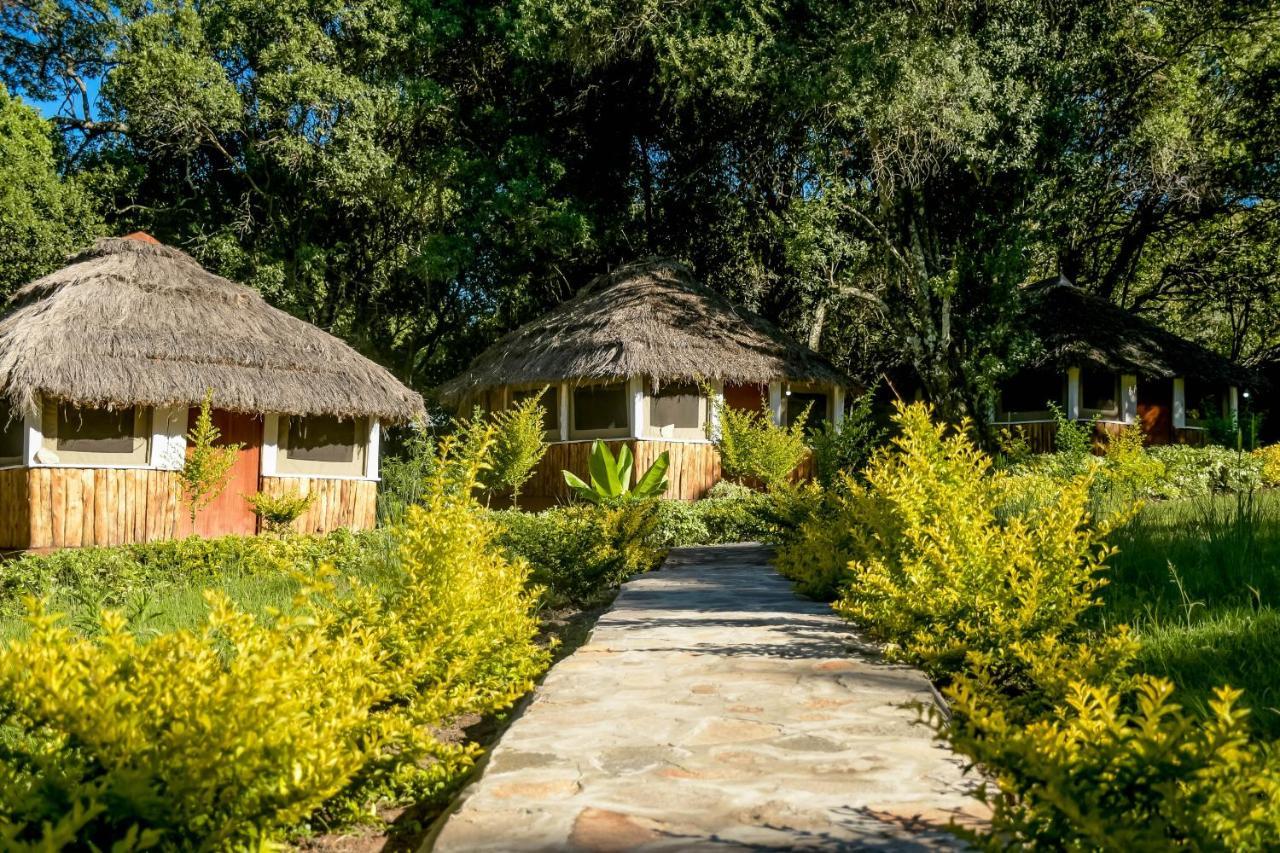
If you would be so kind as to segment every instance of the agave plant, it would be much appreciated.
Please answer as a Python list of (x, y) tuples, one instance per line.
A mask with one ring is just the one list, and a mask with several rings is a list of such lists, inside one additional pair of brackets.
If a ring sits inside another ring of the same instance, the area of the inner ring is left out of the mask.
[(631, 488), (630, 483), (634, 460), (630, 449), (624, 444), (616, 459), (603, 441), (597, 439), (593, 444), (589, 462), (590, 483), (585, 482), (568, 470), (562, 470), (565, 481), (577, 496), (592, 503), (604, 503), (625, 500), (639, 500), (660, 496), (667, 487), (666, 472), (669, 465), (669, 455), (665, 450)]

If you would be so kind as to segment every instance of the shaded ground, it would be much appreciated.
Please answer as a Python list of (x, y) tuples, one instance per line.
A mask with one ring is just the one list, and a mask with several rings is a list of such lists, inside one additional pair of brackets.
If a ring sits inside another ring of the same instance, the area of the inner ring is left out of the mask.
[(909, 668), (884, 664), (825, 605), (799, 599), (768, 565), (766, 549), (748, 544), (674, 550), (662, 571), (628, 582), (587, 643), (555, 667), (492, 752), (489, 764), (433, 839), (435, 851), (896, 849), (915, 850), (956, 845), (945, 828), (952, 819), (971, 821), (984, 812), (969, 794), (959, 761), (934, 741), (918, 712), (935, 700), (925, 676)]

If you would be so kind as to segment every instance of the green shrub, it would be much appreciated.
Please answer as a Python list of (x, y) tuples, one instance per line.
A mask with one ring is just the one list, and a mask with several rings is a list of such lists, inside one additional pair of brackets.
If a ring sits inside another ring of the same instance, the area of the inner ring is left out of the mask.
[(872, 394), (868, 393), (856, 399), (846, 412), (839, 427), (835, 427), (831, 421), (824, 421), (820, 429), (813, 431), (810, 437), (813, 449), (815, 479), (824, 487), (831, 487), (838, 484), (842, 474), (852, 474), (862, 467), (876, 448), (882, 444), (887, 432), (874, 419)]
[(577, 604), (588, 604), (632, 575), (655, 567), (661, 562), (662, 550), (654, 533), (659, 517), (659, 501), (645, 501), (606, 505), (578, 505), (554, 508), (537, 513), (525, 513), (512, 510), (496, 511), (491, 514), (497, 526), (496, 543), (509, 554), (531, 564), (533, 580), (550, 591), (553, 602), (568, 601)]
[(0, 620), (16, 618), (24, 612), (23, 599), (28, 596), (54, 601), (59, 608), (85, 604), (94, 613), (103, 608), (128, 609), (134, 601), (180, 587), (211, 585), (225, 577), (286, 576), (295, 573), (308, 578), (316, 575), (323, 564), (333, 565), (342, 575), (362, 573), (369, 562), (383, 564), (392, 553), (391, 537), (385, 529), (358, 533), (343, 529), (323, 535), (285, 535), (281, 537), (231, 536), (208, 539), (193, 536), (186, 539), (112, 547), (65, 549), (41, 555), (29, 554), (0, 562)]
[(654, 543), (665, 548), (693, 545), (704, 545), (750, 541), (761, 541), (770, 538), (772, 527), (766, 516), (767, 508), (772, 502), (770, 497), (740, 485), (728, 482), (722, 482), (715, 485), (702, 500), (690, 502), (669, 499), (660, 502)]
[(305, 494), (295, 493), (286, 493), (274, 495), (263, 492), (258, 492), (245, 498), (252, 510), (271, 533), (282, 534), (311, 506), (318, 494), (313, 492)]
[(418, 421), (410, 424), (400, 445), (391, 453), (384, 452), (379, 464), (380, 481), (378, 485), (377, 512), (379, 524), (384, 526), (398, 523), (403, 520), (408, 507), (420, 502), (424, 493), (424, 485), (436, 465), (435, 439), (424, 422)]
[(1265, 461), (1257, 456), (1214, 445), (1195, 447), (1183, 445), (1149, 447), (1146, 452), (1164, 466), (1164, 476), (1151, 489), (1151, 496), (1162, 498), (1193, 498), (1221, 492), (1246, 492), (1263, 485)]
[(772, 490), (785, 485), (809, 452), (805, 432), (808, 410), (787, 428), (773, 424), (771, 412), (766, 408), (756, 411), (739, 410), (719, 402), (715, 408), (719, 425), (718, 433), (712, 438), (719, 453), (723, 472), (726, 477), (738, 480), (754, 481)]

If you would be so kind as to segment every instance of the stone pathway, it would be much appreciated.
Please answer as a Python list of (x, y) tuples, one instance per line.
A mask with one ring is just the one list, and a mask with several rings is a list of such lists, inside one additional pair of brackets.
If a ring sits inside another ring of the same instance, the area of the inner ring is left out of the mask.
[(767, 563), (768, 552), (759, 545), (675, 549), (662, 569), (625, 584), (612, 609), (600, 619), (589, 642), (553, 668), (530, 702), (493, 749), (489, 763), (435, 838), (434, 851), (815, 850), (869, 849), (918, 850), (959, 846), (945, 828), (952, 818), (972, 822), (984, 809), (969, 796), (960, 761), (934, 742), (917, 709), (934, 701), (931, 687), (920, 672), (879, 662), (827, 605), (799, 599)]

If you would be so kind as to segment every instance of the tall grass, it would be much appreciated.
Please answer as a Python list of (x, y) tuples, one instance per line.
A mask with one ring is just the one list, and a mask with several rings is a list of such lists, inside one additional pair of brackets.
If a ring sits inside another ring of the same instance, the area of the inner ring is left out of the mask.
[(1111, 561), (1110, 584), (1104, 591), (1105, 607), (1095, 615), (1103, 621), (1130, 623), (1141, 642), (1140, 666), (1146, 671), (1167, 676), (1183, 689), (1180, 699), (1188, 708), (1205, 709), (1214, 686), (1225, 683), (1244, 690), (1260, 735), (1280, 738), (1280, 493), (1248, 492), (1150, 504), (1111, 539), (1120, 551)]

